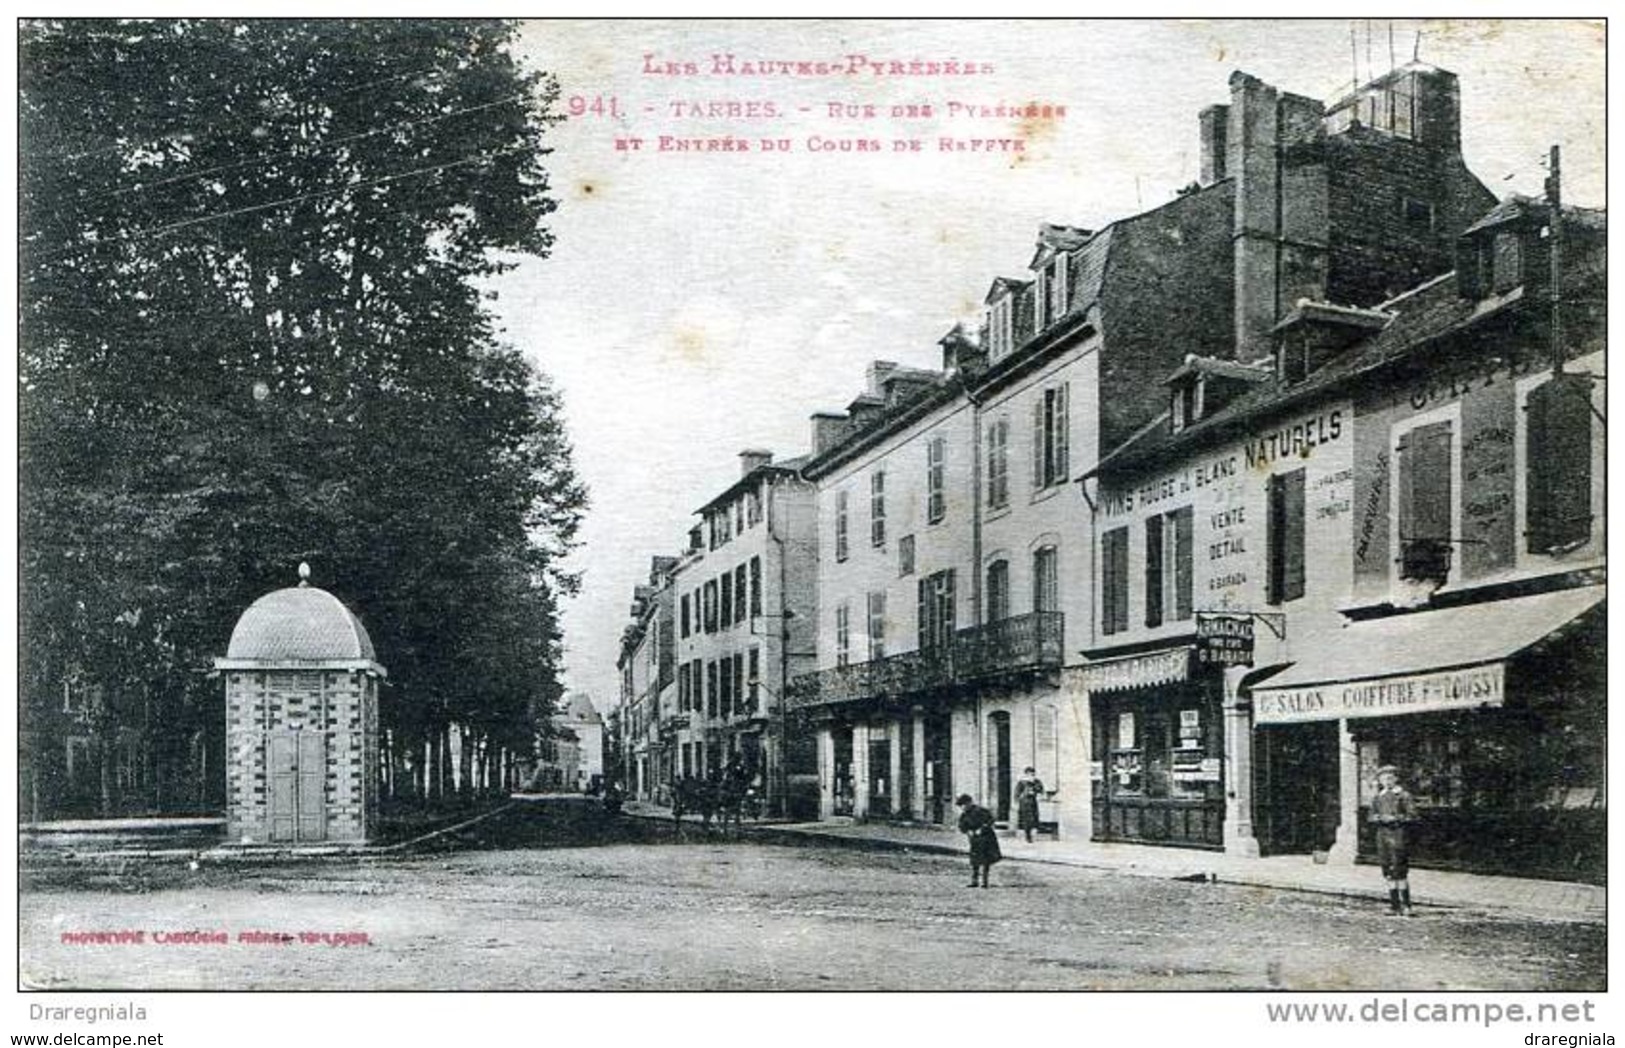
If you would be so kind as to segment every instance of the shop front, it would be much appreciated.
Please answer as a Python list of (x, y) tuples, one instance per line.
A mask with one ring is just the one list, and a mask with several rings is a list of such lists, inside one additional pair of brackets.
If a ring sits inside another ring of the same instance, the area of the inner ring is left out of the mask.
[[(1605, 624), (1602, 586), (1589, 586), (1352, 623), (1334, 649), (1292, 666), (1253, 689), (1258, 782), (1255, 819), (1266, 851), (1319, 850), (1341, 835), (1359, 861), (1375, 861), (1375, 840), (1368, 816), (1378, 766), (1393, 764), (1418, 805), (1411, 857), (1415, 866), (1600, 882), (1605, 874)], [(1336, 804), (1326, 799), (1335, 782)]]
[(1157, 651), (1097, 661), (1084, 668), (1092, 719), (1093, 839), (1211, 849), (1224, 847), (1223, 675), (1220, 667), (1197, 667), (1190, 644)]

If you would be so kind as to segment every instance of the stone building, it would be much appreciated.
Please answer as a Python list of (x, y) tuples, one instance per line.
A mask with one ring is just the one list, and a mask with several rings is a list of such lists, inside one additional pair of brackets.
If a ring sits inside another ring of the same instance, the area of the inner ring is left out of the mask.
[(566, 787), (583, 791), (595, 782), (601, 783), (605, 771), (604, 722), (589, 696), (581, 692), (574, 692), (565, 697), (564, 710), (556, 718), (559, 730), (570, 732), (576, 741), (578, 756), (575, 774), (565, 780)]
[[(1378, 765), (1396, 763), (1421, 806), (1414, 860), (1421, 865), (1594, 879), (1604, 870), (1603, 729), (1603, 216), (1572, 210), (1557, 232), (1543, 203), (1512, 199), (1489, 212), (1452, 241), (1452, 271), (1366, 309), (1300, 299), (1273, 329), (1271, 353), (1247, 368), (1194, 358), (1169, 376), (1164, 416), (1089, 471), (1099, 567), (1101, 657), (1087, 668), (1095, 730), (1096, 837), (1225, 847), (1241, 854), (1323, 853), (1349, 863), (1374, 851), (1366, 814)], [(1561, 302), (1552, 304), (1552, 242), (1561, 239)]]
[(676, 702), (663, 726), (676, 746), (676, 775), (703, 778), (736, 763), (751, 781), (759, 777), (769, 812), (810, 815), (817, 804), (810, 739), (786, 718), (786, 680), (798, 670), (810, 666), (817, 620), (815, 573), (817, 550), (812, 487), (797, 474), (803, 458), (775, 462), (770, 451), (749, 449), (740, 453), (740, 477), (696, 510), (700, 522), (691, 530), (689, 546), (674, 568), (678, 654)]
[(671, 576), (677, 559), (669, 556), (652, 557), (647, 582), (635, 587), (630, 611), (631, 621), (623, 632), (618, 667), (622, 679), (618, 706), (619, 751), (624, 766), (613, 771), (629, 797), (644, 800), (664, 801), (668, 796), (675, 750), (669, 737), (660, 731), (662, 712), (670, 710), (675, 699), (675, 593)]
[(300, 584), (262, 596), (244, 612), (232, 632), (226, 655), (213, 663), (225, 681), (228, 840), (243, 843), (361, 842), (377, 833), (379, 798), (379, 686), (385, 675), (363, 624), (335, 595), (308, 584), (309, 566), (300, 564)]

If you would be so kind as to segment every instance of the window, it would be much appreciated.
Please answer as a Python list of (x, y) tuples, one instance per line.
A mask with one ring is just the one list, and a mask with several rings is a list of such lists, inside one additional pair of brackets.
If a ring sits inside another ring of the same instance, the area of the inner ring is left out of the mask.
[(1069, 256), (1062, 251), (1056, 255), (1049, 268), (1049, 275), (1045, 283), (1049, 298), (1049, 321), (1053, 322), (1064, 316), (1069, 307), (1068, 295), (1069, 267)]
[(848, 556), (848, 492), (844, 489), (836, 492), (835, 531), (835, 557), (837, 561), (845, 561)]
[(1523, 283), (1522, 248), (1520, 235), (1514, 231), (1504, 231), (1495, 235), (1493, 242), (1493, 254), (1491, 272), (1492, 290), (1497, 294), (1506, 292)]
[(1108, 635), (1128, 630), (1128, 528), (1124, 526), (1106, 531), (1102, 537), (1102, 632)]
[(678, 711), (683, 711), (687, 710), (689, 679), (689, 667), (686, 663), (678, 667)]
[(745, 518), (744, 500), (736, 500), (733, 507), (734, 525), (734, 532), (742, 534), (745, 530), (746, 525)]
[(1177, 432), (1199, 421), (1202, 412), (1203, 386), (1198, 378), (1193, 377), (1180, 383), (1173, 392), (1171, 408), (1173, 430)]
[(759, 618), (762, 614), (762, 572), (760, 556), (753, 556), (749, 562), (749, 581), (750, 591), (749, 606), (751, 619)]
[(726, 718), (733, 716), (734, 696), (734, 684), (733, 661), (729, 656), (725, 656), (720, 660), (719, 671), (720, 682), (719, 687), (719, 712), (721, 717)]
[(1004, 508), (1008, 503), (1008, 445), (1009, 423), (1008, 417), (1000, 417), (991, 424), (987, 436), (987, 488), (986, 495), (987, 505), (992, 509)]
[(747, 685), (747, 711), (754, 713), (759, 709), (760, 667), (760, 649), (756, 647), (751, 647), (748, 652)]
[(948, 569), (919, 580), (917, 584), (918, 598), (918, 646), (920, 650), (945, 649), (951, 643), (955, 628), (955, 589), (954, 570)]
[(882, 659), (886, 656), (886, 611), (887, 595), (885, 591), (875, 591), (867, 594), (867, 620), (868, 658), (872, 661)]
[(850, 608), (848, 604), (842, 603), (835, 608), (836, 660), (837, 667), (843, 667), (849, 664), (850, 658)]
[(929, 523), (939, 523), (945, 516), (945, 468), (946, 446), (945, 437), (939, 435), (933, 437), (927, 444), (927, 517)]
[[(1453, 489), (1452, 422), (1443, 421), (1415, 427), (1400, 437), (1397, 448), (1398, 480), (1395, 489), (1397, 509), (1400, 578), (1410, 580), (1442, 582), (1448, 579), (1453, 548)], [(1298, 494), (1300, 515), (1302, 494)]]
[(905, 577), (915, 574), (915, 539), (913, 535), (900, 537), (898, 545), (899, 577)]
[(1193, 508), (1186, 507), (1167, 514), (1148, 518), (1146, 524), (1145, 586), (1146, 590), (1146, 626), (1155, 627), (1166, 621), (1185, 621), (1192, 617), (1193, 553)]
[(1145, 519), (1145, 623), (1147, 627), (1156, 627), (1162, 624), (1163, 570), (1164, 540), (1163, 535), (1163, 516), (1157, 515)]
[(876, 547), (884, 546), (886, 539), (885, 489), (885, 473), (883, 468), (877, 468), (871, 475), (871, 544)]
[(717, 581), (713, 579), (705, 584), (704, 591), (704, 610), (705, 632), (714, 633), (718, 628), (717, 599)]
[(998, 622), (1010, 617), (1010, 590), (1008, 561), (1001, 559), (990, 563), (986, 570), (986, 622)]
[(1526, 403), (1526, 532), (1529, 553), (1559, 553), (1585, 544), (1591, 537), (1592, 440), (1591, 375), (1563, 373), (1529, 391)]
[(734, 713), (743, 715), (746, 711), (745, 704), (746, 699), (745, 682), (745, 656), (743, 652), (733, 654), (732, 661), (732, 673), (733, 683), (732, 692), (734, 700)]
[(762, 521), (762, 502), (760, 492), (753, 490), (747, 493), (745, 497), (746, 515), (747, 526), (753, 527)]
[(1266, 601), (1270, 604), (1281, 604), (1303, 596), (1305, 589), (1304, 537), (1305, 533), (1305, 470), (1299, 469), (1288, 473), (1272, 476), (1268, 484)]
[(1407, 227), (1419, 232), (1432, 232), (1434, 227), (1434, 209), (1431, 203), (1404, 195), (1401, 201), (1401, 213)]
[(697, 713), (702, 710), (703, 702), (703, 672), (704, 668), (702, 660), (696, 659), (691, 663), (690, 702), (690, 710)]
[(734, 575), (734, 606), (733, 621), (738, 624), (746, 621), (748, 605), (747, 565), (742, 563), (735, 568)]
[(734, 597), (733, 590), (733, 576), (731, 572), (724, 572), (720, 577), (720, 628), (726, 628), (733, 624)]
[(1033, 551), (1033, 611), (1039, 613), (1060, 611), (1059, 601), (1058, 550), (1053, 546), (1046, 546)]
[(1044, 389), (1033, 405), (1033, 485), (1036, 490), (1067, 482), (1069, 472), (1068, 385), (1064, 383)]
[(683, 594), (680, 600), (680, 632), (682, 637), (687, 638), (691, 632), (691, 612), (689, 595)]
[(996, 361), (1009, 354), (1013, 347), (1013, 320), (1012, 297), (1006, 294), (989, 307), (987, 316), (989, 343), (989, 361)]
[(718, 664), (714, 661), (706, 664), (707, 691), (706, 696), (706, 717), (715, 718), (718, 714), (719, 689), (718, 670)]

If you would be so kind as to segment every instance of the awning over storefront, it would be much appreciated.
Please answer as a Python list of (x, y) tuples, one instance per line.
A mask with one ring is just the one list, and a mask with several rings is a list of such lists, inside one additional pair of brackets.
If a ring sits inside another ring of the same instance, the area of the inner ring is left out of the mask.
[(1351, 623), (1315, 655), (1295, 663), (1253, 690), (1255, 723), (1266, 724), (1380, 716), (1503, 705), (1506, 660), (1551, 634), (1603, 601), (1606, 587), (1597, 585), (1477, 604)]
[(1179, 682), (1189, 679), (1192, 647), (1188, 644), (1147, 653), (1100, 660), (1083, 666), (1085, 687), (1092, 693), (1098, 693)]

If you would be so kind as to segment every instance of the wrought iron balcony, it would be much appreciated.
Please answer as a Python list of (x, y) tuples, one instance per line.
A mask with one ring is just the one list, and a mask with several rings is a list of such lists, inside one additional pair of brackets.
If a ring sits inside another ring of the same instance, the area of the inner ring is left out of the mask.
[(787, 693), (791, 708), (823, 707), (862, 701), (898, 699), (1007, 674), (1059, 668), (1063, 661), (1064, 614), (1057, 612), (1044, 612), (1011, 617), (989, 624), (958, 631), (949, 644), (800, 675), (793, 680)]

